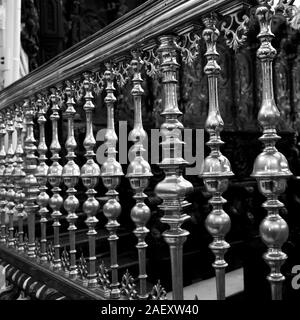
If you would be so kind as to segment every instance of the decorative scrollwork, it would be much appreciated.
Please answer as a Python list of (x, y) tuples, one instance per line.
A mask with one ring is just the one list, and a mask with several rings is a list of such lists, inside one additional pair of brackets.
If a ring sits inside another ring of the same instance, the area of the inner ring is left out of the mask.
[(40, 258), (40, 253), (41, 245), (39, 239), (36, 239), (35, 242), (35, 254), (37, 258)]
[(146, 68), (146, 74), (152, 78), (155, 78), (159, 76), (160, 74), (160, 66), (159, 68), (160, 62), (159, 57), (155, 54), (154, 49), (154, 48), (147, 50), (144, 51), (144, 56), (143, 58), (144, 64)]
[(69, 272), (70, 270), (70, 264), (71, 266), (70, 260), (70, 256), (67, 250), (66, 251), (66, 247), (65, 246), (61, 256), (61, 260), (62, 268), (64, 272)]
[(128, 298), (130, 300), (134, 300), (138, 299), (138, 297), (136, 289), (135, 289), (136, 287), (134, 278), (132, 277), (128, 270), (126, 270), (126, 272), (123, 276), (121, 282), (121, 294)]
[(239, 48), (245, 44), (247, 37), (248, 30), (248, 26), (250, 19), (245, 13), (242, 17), (242, 20), (239, 19), (239, 13), (237, 12), (230, 15), (229, 14), (230, 20), (229, 26), (226, 21), (223, 22), (221, 26), (221, 30), (224, 31), (225, 35), (224, 36), (226, 40), (226, 44), (236, 52)]
[(275, 5), (275, 10), (276, 14), (281, 14), (286, 17), (288, 25), (292, 28), (296, 30), (300, 30), (300, 8), (299, 8), (293, 4), (295, 0), (280, 0), (276, 6)]
[(82, 253), (78, 264), (78, 273), (81, 280), (86, 280), (87, 278), (88, 273), (88, 269), (87, 262)]
[(109, 277), (109, 271), (105, 264), (104, 265), (104, 261), (102, 261), (98, 268), (97, 276), (98, 284), (99, 284), (101, 288), (105, 290), (110, 288), (110, 284), (111, 284)]
[(112, 68), (112, 71), (115, 76), (118, 86), (122, 88), (123, 87), (125, 86), (129, 79), (129, 72), (131, 67), (130, 64), (124, 61), (120, 61), (116, 66)]
[(16, 231), (14, 237), (15, 241), (14, 244), (14, 248), (17, 249), (19, 245), (19, 233), (20, 232)]
[(80, 81), (82, 80), (75, 80), (73, 81), (74, 89), (74, 96), (76, 97), (74, 97), (77, 102), (83, 101), (82, 100), (83, 98), (85, 93), (84, 92), (83, 82)]
[(104, 73), (101, 73), (100, 71), (96, 71), (91, 78), (92, 86), (93, 84), (94, 94), (97, 96), (101, 94), (104, 88), (105, 84), (104, 77)]
[(166, 296), (167, 294), (165, 290), (162, 286), (160, 282), (160, 280), (158, 280), (157, 284), (153, 286), (152, 290), (149, 296), (149, 299), (152, 300), (166, 300)]
[(201, 37), (197, 34), (193, 32), (188, 32), (182, 36), (182, 39), (176, 44), (178, 44), (178, 48), (181, 52), (182, 60), (186, 65), (192, 66), (193, 63), (197, 57), (199, 52), (198, 47), (199, 49), (199, 43), (201, 39)]
[(26, 232), (24, 235), (24, 252), (27, 253), (28, 251), (28, 236)]
[[(54, 248), (52, 243), (51, 241), (48, 245), (47, 250), (47, 260), (50, 264), (51, 265), (53, 264), (54, 258)], [(25, 242), (25, 237), (24, 240)]]

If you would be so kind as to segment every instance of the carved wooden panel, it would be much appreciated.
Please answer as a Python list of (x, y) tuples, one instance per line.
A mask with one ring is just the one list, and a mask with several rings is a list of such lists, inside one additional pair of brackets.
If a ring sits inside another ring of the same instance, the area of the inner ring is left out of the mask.
[(274, 86), (277, 106), (281, 114), (280, 124), (278, 128), (281, 130), (292, 130), (291, 113), (290, 93), (289, 76), (289, 69), (286, 52), (282, 47), (275, 61), (274, 66)]
[(253, 66), (249, 50), (243, 49), (237, 53), (234, 57), (235, 62), (234, 66), (235, 76), (235, 94), (236, 116), (236, 125), (238, 130), (254, 130), (256, 127), (256, 116), (254, 113), (254, 105), (255, 103), (253, 95)]
[(219, 104), (220, 112), (224, 122), (224, 130), (230, 130), (230, 131), (234, 130), (234, 123), (235, 111), (232, 91), (233, 81), (234, 80), (232, 70), (232, 52), (224, 43), (220, 43), (217, 49), (220, 54), (219, 63), (221, 68), (221, 72), (219, 80)]
[(208, 87), (207, 76), (204, 74), (205, 58), (203, 54), (200, 54), (193, 63), (192, 66), (186, 65), (182, 65), (182, 86), (181, 90), (182, 94), (182, 98), (181, 102), (184, 115), (183, 120), (185, 127), (194, 128), (204, 128), (208, 110)]
[(292, 73), (293, 85), (293, 99), (294, 105), (295, 111), (294, 109), (295, 115), (295, 122), (294, 126), (297, 131), (299, 132), (300, 128), (300, 45), (298, 45), (297, 48), (297, 56), (293, 63)]

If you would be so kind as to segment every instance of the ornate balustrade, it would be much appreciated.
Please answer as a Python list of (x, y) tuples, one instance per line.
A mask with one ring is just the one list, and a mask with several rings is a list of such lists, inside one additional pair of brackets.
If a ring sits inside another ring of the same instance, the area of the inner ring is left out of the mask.
[[(229, 161), (221, 152), (221, 133), (224, 123), (219, 105), (219, 88), (221, 68), (219, 64), (218, 39), (224, 36), (233, 54), (246, 42), (248, 29), (257, 31), (257, 20), (260, 27), (258, 38), (261, 44), (256, 55), (261, 62), (262, 105), (257, 118), (263, 129), (264, 149), (255, 162), (253, 175), (258, 181), (259, 190), (268, 200), (262, 205), (269, 213), (260, 228), (261, 237), (269, 248), (264, 258), (272, 269), (268, 279), (271, 284), (273, 300), (282, 298), (282, 275), (279, 269), (288, 256), (280, 250), (288, 235), (287, 223), (278, 215), (283, 205), (277, 197), (285, 191), (287, 178), (291, 175), (286, 158), (274, 146), (279, 137), (275, 131), (280, 114), (275, 103), (272, 81), (272, 62), (276, 53), (271, 44), (272, 37), (271, 26), (273, 10), (270, 1), (259, 1), (258, 7), (253, 3), (225, 0), (216, 1), (196, 0), (154, 1), (150, 0), (114, 23), (60, 55), (0, 92), (0, 203), (1, 223), (0, 256), (7, 271), (7, 281), (18, 286), (35, 298), (76, 299), (165, 299), (166, 293), (159, 280), (157, 285), (148, 281), (147, 270), (152, 266), (148, 264), (147, 249), (152, 244), (147, 241), (149, 219), (157, 218), (165, 228), (162, 235), (169, 248), (173, 299), (183, 299), (183, 249), (190, 236), (182, 225), (191, 219), (191, 204), (188, 200), (194, 186), (185, 176), (185, 168), (190, 164), (184, 159), (182, 134), (184, 127), (178, 101), (180, 65), (190, 66), (198, 59), (206, 59), (204, 71), (208, 85), (208, 110), (205, 128), (210, 137), (207, 143), (210, 150), (199, 173), (210, 199), (212, 210), (206, 218), (205, 226), (213, 240), (209, 247), (215, 256), (213, 267), (216, 273), (217, 299), (225, 299), (225, 269), (228, 265), (223, 256), (231, 248), (225, 238), (230, 229), (231, 221), (223, 206), (227, 202), (221, 195), (227, 191), (233, 173)], [(157, 83), (162, 99), (161, 115), (163, 119), (160, 127), (162, 156), (159, 165), (165, 175), (157, 184), (154, 190), (159, 203), (156, 210), (149, 202), (147, 192), (155, 176), (145, 155), (148, 138), (143, 126), (142, 110), (144, 89), (143, 80)], [(121, 165), (117, 150), (118, 139), (124, 141), (124, 137), (117, 135), (115, 128), (115, 110), (120, 96), (126, 94), (125, 88), (130, 88), (133, 113), (133, 128), (128, 137), (133, 144), (130, 150), (130, 163), (127, 168)], [(123, 277), (119, 266), (125, 244), (120, 238), (123, 215), (130, 215), (133, 223), (130, 231), (135, 235), (138, 266), (137, 274), (131, 275), (126, 271)], [(96, 153), (95, 125), (98, 105), (106, 105), (107, 118), (104, 142), (101, 147), (105, 152), (105, 161), (97, 164)], [(123, 209), (127, 204), (122, 202), (118, 190), (125, 183), (133, 190), (131, 213)], [(80, 127), (85, 136), (83, 141), (76, 140), (75, 125), (79, 118), (85, 124)], [(102, 246), (108, 247), (109, 255), (104, 263), (99, 251)], [(87, 242), (87, 249), (82, 249), (79, 243)], [(13, 132), (16, 131), (16, 146), (13, 145)], [(245, 16), (254, 10), (256, 15)], [(5, 135), (9, 141), (5, 149)], [(84, 197), (77, 190), (85, 192)]]

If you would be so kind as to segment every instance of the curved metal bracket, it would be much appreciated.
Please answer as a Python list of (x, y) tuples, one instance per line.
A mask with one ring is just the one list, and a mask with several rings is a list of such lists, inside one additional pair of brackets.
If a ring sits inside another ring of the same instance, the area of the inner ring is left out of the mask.
[(246, 41), (249, 28), (248, 26), (249, 24), (250, 19), (245, 13), (242, 17), (242, 19), (239, 19), (239, 12), (236, 12), (229, 15), (230, 19), (230, 22), (224, 21), (221, 25), (221, 30), (225, 32), (224, 36), (226, 40), (226, 43), (228, 47), (233, 49), (236, 52), (240, 47), (244, 45)]

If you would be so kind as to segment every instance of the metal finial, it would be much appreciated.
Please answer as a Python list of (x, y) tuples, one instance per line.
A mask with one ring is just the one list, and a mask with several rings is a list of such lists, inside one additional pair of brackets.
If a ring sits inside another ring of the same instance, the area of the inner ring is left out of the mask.
[(133, 58), (131, 62), (131, 66), (133, 71), (133, 77), (132, 81), (133, 85), (131, 92), (134, 102), (134, 127), (129, 136), (129, 140), (134, 142), (132, 149), (133, 159), (128, 167), (126, 176), (129, 180), (132, 188), (135, 194), (134, 196), (136, 203), (131, 212), (131, 217), (136, 226), (134, 232), (138, 240), (137, 248), (139, 253), (139, 268), (140, 272), (139, 276), (140, 282), (139, 295), (139, 299), (147, 299), (148, 295), (146, 285), (147, 276), (146, 271), (146, 249), (148, 245), (145, 241), (145, 238), (149, 232), (146, 225), (151, 215), (150, 208), (143, 202), (147, 197), (144, 191), (147, 187), (149, 183), (149, 178), (152, 176), (150, 164), (143, 158), (143, 152), (145, 151), (143, 144), (147, 138), (147, 134), (143, 128), (142, 118), (141, 101), (144, 91), (141, 85), (142, 81), (141, 74), (141, 70), (142, 62), (139, 51), (133, 51), (132, 54)]
[(40, 192), (37, 198), (37, 202), (40, 206), (39, 213), (41, 217), (40, 221), (41, 229), (41, 240), (40, 257), (40, 261), (43, 262), (47, 261), (47, 255), (46, 248), (47, 242), (46, 235), (47, 215), (49, 211), (47, 207), (49, 203), (49, 197), (47, 191), (48, 189), (47, 184), (49, 167), (46, 163), (47, 159), (46, 154), (48, 150), (45, 139), (45, 126), (46, 120), (45, 116), (46, 112), (46, 107), (45, 102), (39, 94), (36, 103), (38, 109), (37, 113), (38, 117), (37, 121), (39, 125), (39, 143), (37, 148), (39, 155), (38, 161), (39, 161), (36, 172), (36, 176), (39, 187)]
[(119, 226), (117, 219), (121, 212), (121, 206), (118, 200), (118, 193), (116, 190), (120, 183), (123, 173), (121, 165), (116, 161), (116, 144), (118, 139), (115, 131), (114, 122), (114, 105), (116, 98), (114, 95), (115, 88), (113, 82), (113, 74), (110, 63), (106, 63), (105, 77), (107, 86), (106, 87), (106, 92), (105, 103), (107, 107), (107, 128), (105, 136), (105, 144), (107, 148), (107, 159), (103, 164), (101, 170), (101, 176), (104, 186), (109, 190), (106, 194), (108, 198), (107, 202), (103, 205), (103, 212), (108, 221), (106, 227), (109, 232), (108, 240), (110, 243), (110, 252), (112, 276), (111, 289), (111, 298), (120, 298), (120, 292), (118, 278), (117, 249), (117, 243), (118, 237), (116, 232)]
[(4, 116), (2, 112), (0, 112), (0, 202), (1, 224), (1, 234), (0, 243), (5, 244), (6, 242), (6, 226), (5, 222), (6, 206), (7, 201), (6, 200), (6, 183), (4, 175), (6, 167), (7, 164), (5, 160), (6, 158), (5, 143), (6, 127), (4, 119), (5, 119), (5, 114)]
[(68, 220), (69, 224), (68, 231), (69, 229), (70, 247), (70, 276), (74, 277), (78, 274), (76, 263), (76, 241), (75, 237), (77, 228), (75, 224), (78, 217), (76, 213), (79, 206), (79, 202), (76, 196), (77, 191), (75, 187), (78, 183), (80, 175), (80, 169), (78, 165), (74, 161), (76, 157), (75, 152), (77, 145), (74, 134), (74, 119), (76, 112), (74, 107), (75, 103), (74, 98), (74, 87), (71, 82), (67, 82), (67, 85), (65, 89), (65, 93), (67, 97), (67, 108), (65, 112), (68, 122), (68, 134), (65, 146), (68, 152), (66, 157), (68, 161), (64, 167), (62, 174), (64, 182), (68, 189), (67, 190), (68, 197), (66, 198), (64, 203), (64, 207), (68, 214), (66, 219)]
[(258, 120), (263, 129), (263, 134), (260, 138), (264, 145), (264, 150), (255, 160), (252, 176), (256, 178), (260, 192), (267, 198), (263, 205), (267, 212), (267, 216), (262, 222), (260, 226), (260, 232), (262, 239), (269, 249), (264, 255), (264, 259), (271, 269), (268, 279), (271, 285), (272, 297), (273, 301), (282, 299), (282, 283), (285, 279), (280, 270), (282, 265), (288, 256), (281, 249), (288, 237), (289, 231), (288, 226), (284, 219), (279, 215), (279, 210), (285, 206), (278, 200), (278, 196), (284, 192), (286, 188), (286, 179), (292, 175), (289, 169), (288, 163), (284, 155), (276, 149), (275, 144), (281, 138), (277, 135), (276, 128), (280, 118), (280, 113), (275, 103), (272, 79), (272, 65), (276, 52), (271, 43), (274, 36), (271, 31), (271, 27), (272, 17), (274, 12), (268, 1), (260, 1), (256, 11), (256, 15), (259, 21), (260, 27), (260, 32), (258, 36), (261, 44), (257, 52), (257, 56), (261, 62), (262, 72), (263, 95), (261, 107), (258, 116)]
[(24, 159), (23, 161), (24, 153), (22, 143), (23, 117), (23, 113), (20, 106), (16, 106), (16, 115), (15, 119), (16, 123), (15, 126), (17, 133), (17, 143), (15, 152), (16, 158), (16, 167), (14, 168), (13, 175), (15, 179), (15, 191), (16, 189), (15, 198), (16, 205), (15, 207), (17, 212), (18, 222), (18, 245), (17, 247), (18, 251), (23, 252), (24, 250), (24, 238), (23, 221), (25, 214), (24, 208), (25, 194), (23, 188), (24, 184), (24, 180), (26, 175), (24, 171)]
[(210, 154), (204, 161), (201, 175), (206, 189), (213, 197), (208, 201), (212, 206), (212, 211), (208, 216), (205, 223), (207, 229), (213, 238), (213, 242), (209, 246), (215, 256), (215, 260), (213, 264), (216, 274), (217, 300), (225, 300), (225, 269), (227, 266), (224, 256), (230, 246), (225, 240), (226, 235), (230, 229), (231, 222), (227, 213), (223, 209), (223, 205), (227, 201), (221, 196), (228, 189), (229, 178), (233, 176), (229, 160), (221, 153), (220, 148), (223, 143), (220, 136), (224, 124), (219, 111), (218, 90), (218, 77), (221, 69), (217, 62), (218, 53), (216, 46), (219, 32), (215, 25), (217, 20), (213, 17), (204, 19), (205, 28), (203, 32), (203, 37), (207, 46), (206, 58), (207, 56), (207, 63), (204, 70), (208, 77), (209, 97), (209, 109), (205, 127), (210, 136), (207, 144), (211, 150)]
[(39, 191), (36, 176), (36, 160), (37, 158), (35, 154), (36, 150), (37, 150), (33, 127), (35, 126), (33, 121), (35, 114), (33, 103), (33, 101), (29, 99), (25, 99), (23, 106), (23, 110), (25, 110), (26, 128), (26, 137), (24, 142), (25, 146), (24, 150), (26, 154), (25, 163), (25, 170), (26, 176), (24, 181), (25, 199), (25, 210), (27, 214), (28, 220), (28, 248), (27, 253), (29, 257), (34, 258), (36, 257), (35, 252), (35, 216), (38, 209), (38, 205), (36, 203), (36, 199), (38, 195)]
[(89, 73), (85, 73), (83, 84), (85, 91), (85, 97), (84, 95), (85, 103), (83, 107), (86, 114), (86, 134), (83, 145), (86, 151), (85, 156), (87, 160), (81, 169), (81, 177), (83, 184), (87, 190), (86, 192), (87, 198), (83, 205), (83, 210), (87, 217), (85, 222), (89, 229), (87, 234), (89, 241), (89, 249), (88, 272), (88, 287), (97, 287), (96, 259), (96, 251), (95, 244), (97, 232), (96, 233), (95, 227), (98, 222), (96, 215), (99, 209), (99, 202), (95, 199), (96, 192), (94, 188), (96, 187), (99, 181), (100, 171), (99, 165), (95, 163), (94, 158), (95, 154), (93, 150), (96, 143), (93, 132), (93, 112), (95, 107), (92, 101), (93, 97), (92, 92), (92, 85)]
[(59, 221), (62, 215), (60, 210), (63, 203), (63, 199), (60, 194), (61, 189), (59, 187), (62, 181), (62, 167), (59, 162), (60, 158), (59, 154), (61, 150), (61, 146), (59, 142), (58, 133), (58, 122), (60, 118), (59, 111), (60, 110), (59, 103), (59, 98), (58, 93), (56, 88), (51, 88), (51, 93), (50, 98), (52, 109), (52, 113), (50, 117), (52, 124), (52, 139), (51, 143), (50, 148), (52, 155), (51, 159), (52, 163), (48, 171), (48, 180), (52, 188), (52, 192), (53, 194), (49, 201), (49, 204), (52, 210), (51, 218), (53, 218), (54, 240), (54, 245), (55, 254), (53, 263), (53, 267), (56, 271), (61, 268), (60, 250), (60, 238), (59, 231), (61, 225)]
[(6, 186), (7, 190), (6, 195), (7, 205), (6, 203), (7, 208), (7, 212), (9, 219), (9, 226), (8, 231), (9, 229), (8, 246), (13, 247), (15, 242), (14, 235), (14, 230), (13, 221), (15, 202), (14, 203), (15, 193), (15, 188), (14, 184), (15, 182), (13, 178), (14, 164), (14, 154), (13, 143), (14, 123), (13, 114), (12, 116), (13, 109), (12, 111), (9, 107), (6, 112), (6, 129), (8, 137), (8, 141), (7, 156), (6, 160), (7, 162), (7, 166), (4, 172), (4, 176), (6, 179)]
[(161, 114), (166, 120), (161, 127), (161, 131), (163, 139), (162, 144), (162, 149), (163, 159), (159, 165), (165, 171), (165, 178), (157, 184), (155, 191), (156, 195), (164, 201), (159, 207), (163, 211), (164, 215), (160, 221), (169, 225), (170, 229), (164, 232), (163, 235), (170, 248), (171, 258), (173, 299), (178, 300), (183, 300), (183, 284), (182, 261), (182, 255), (183, 245), (187, 238), (189, 232), (181, 228), (181, 225), (190, 218), (184, 211), (189, 205), (185, 198), (186, 194), (190, 193), (193, 189), (193, 185), (182, 177), (182, 170), (187, 163), (182, 156), (182, 148), (184, 143), (181, 139), (181, 133), (184, 127), (178, 119), (182, 114), (178, 107), (176, 88), (177, 81), (176, 74), (178, 67), (176, 56), (176, 37), (171, 35), (169, 36), (163, 36), (159, 38), (160, 43), (159, 50), (161, 58), (162, 79), (164, 94), (164, 108)]

